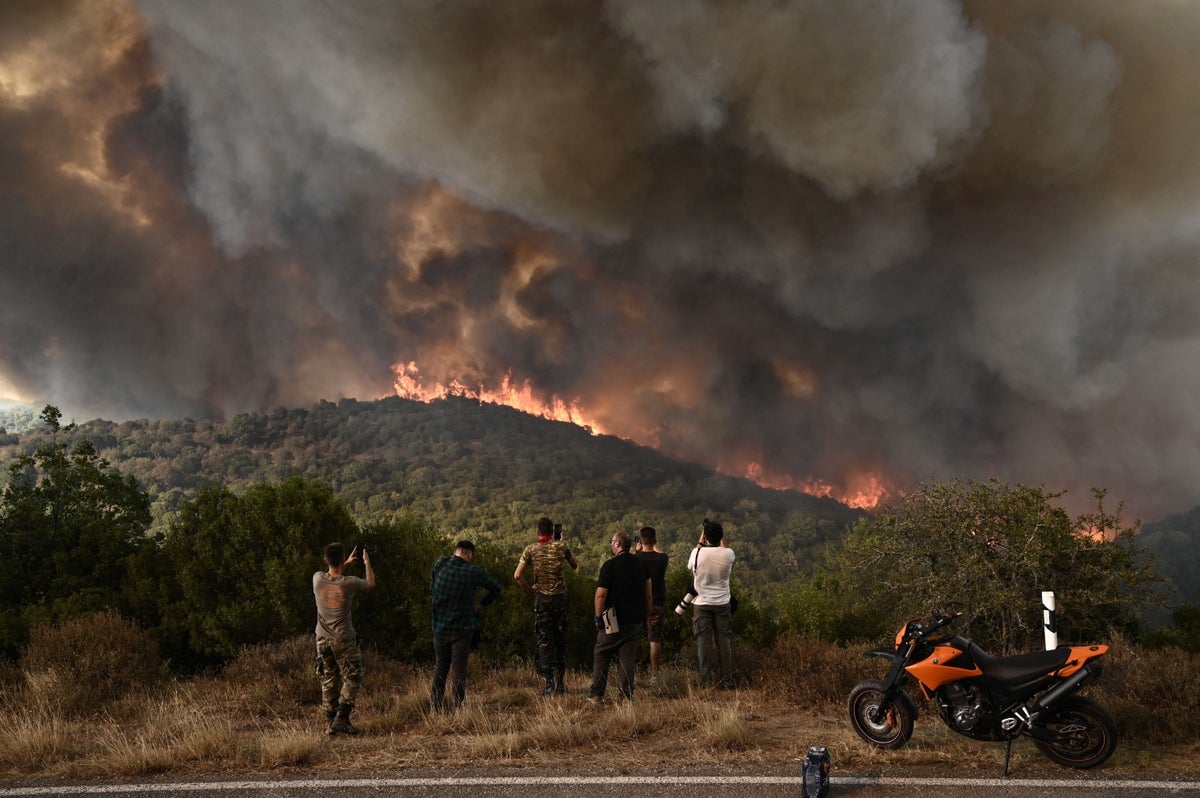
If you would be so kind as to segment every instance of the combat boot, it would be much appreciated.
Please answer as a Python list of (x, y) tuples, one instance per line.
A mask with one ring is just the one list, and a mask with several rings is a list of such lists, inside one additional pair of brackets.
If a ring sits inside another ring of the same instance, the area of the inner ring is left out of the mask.
[(337, 710), (336, 716), (330, 725), (330, 729), (335, 733), (346, 734), (354, 736), (359, 734), (360, 730), (351, 723), (350, 716), (353, 710), (353, 706), (348, 704), (342, 703)]
[(337, 710), (327, 710), (325, 714), (326, 716), (326, 723), (325, 734), (331, 736), (336, 734), (336, 731), (332, 727), (337, 715)]

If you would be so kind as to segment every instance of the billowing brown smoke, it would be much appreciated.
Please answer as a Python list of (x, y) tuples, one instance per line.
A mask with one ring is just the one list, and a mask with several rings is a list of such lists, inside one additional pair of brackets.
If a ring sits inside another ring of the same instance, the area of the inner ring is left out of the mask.
[(244, 0), (240, 2), (9, 2), (0, 12), (0, 293), (0, 381), (26, 397), (51, 398), (76, 416), (219, 415), (348, 395), (371, 398), (393, 391), (394, 364), (416, 363), (428, 382), (496, 386), (506, 377), (577, 405), (607, 430), (731, 472), (756, 466), (765, 478), (822, 481), (844, 496), (872, 474), (896, 485), (966, 474), (1066, 488), (1081, 505), (1094, 484), (1146, 514), (1195, 505), (1200, 464), (1198, 275), (1199, 106), (1193, 86), (1200, 7), (1163, 0), (1010, 0), (1004, 3), (933, 0), (749, 0), (397, 3), (387, 0)]

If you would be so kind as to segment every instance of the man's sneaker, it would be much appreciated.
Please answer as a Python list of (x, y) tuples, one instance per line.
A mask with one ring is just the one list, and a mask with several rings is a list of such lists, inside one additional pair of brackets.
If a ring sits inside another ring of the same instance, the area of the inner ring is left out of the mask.
[(603, 696), (589, 695), (586, 700), (589, 704), (600, 705), (605, 703)]

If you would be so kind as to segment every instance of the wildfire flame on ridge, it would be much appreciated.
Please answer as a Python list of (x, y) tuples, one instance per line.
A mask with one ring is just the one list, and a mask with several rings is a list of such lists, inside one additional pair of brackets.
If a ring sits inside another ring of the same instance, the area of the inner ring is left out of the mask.
[[(427, 386), (422, 379), (418, 365), (412, 361), (394, 365), (396, 394), (401, 397), (426, 403), (453, 396), (469, 398), (481, 402), (507, 406), (528, 414), (552, 420), (568, 422), (584, 428), (594, 435), (613, 434), (581, 408), (577, 398), (569, 402), (555, 395), (547, 402), (537, 397), (530, 380), (517, 384), (508, 371), (498, 389), (492, 390), (483, 385), (471, 387), (457, 380)], [(817, 478), (799, 479), (783, 475), (767, 474), (758, 462), (749, 462), (741, 469), (717, 463), (714, 470), (732, 476), (741, 476), (767, 488), (796, 491), (815, 496), (832, 498), (856, 509), (872, 509), (894, 492), (885, 481), (876, 474), (857, 475), (843, 491)], [(622, 434), (617, 436), (639, 442)]]
[(527, 380), (519, 384), (513, 381), (511, 372), (506, 374), (498, 390), (492, 390), (483, 385), (473, 388), (453, 379), (449, 384), (436, 383), (431, 387), (425, 386), (420, 376), (420, 371), (415, 362), (394, 365), (396, 393), (401, 397), (426, 402), (453, 396), (465, 397), (488, 403), (507, 406), (529, 414), (552, 420), (568, 422), (584, 428), (593, 434), (608, 434), (599, 423), (589, 417), (580, 409), (577, 400), (569, 402), (556, 395), (547, 403), (535, 396), (532, 383)]

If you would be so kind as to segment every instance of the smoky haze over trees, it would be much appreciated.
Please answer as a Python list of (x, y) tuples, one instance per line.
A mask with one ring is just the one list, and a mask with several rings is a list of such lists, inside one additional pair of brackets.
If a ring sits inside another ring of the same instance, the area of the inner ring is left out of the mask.
[(1102, 484), (1140, 516), (1158, 517), (1196, 504), (1200, 317), (1196, 224), (1200, 8), (1164, 0), (730, 2), (562, 4), (540, 0), (414, 4), (306, 0), (188, 3), (159, 0), (7, 2), (0, 11), (0, 193), (0, 394), (52, 400), (74, 418), (218, 417), (349, 396), (373, 399), (394, 392), (395, 369), (414, 364), (421, 385), (527, 383), (538, 397), (575, 403), (601, 428), (698, 463), (787, 485), (813, 479), (845, 497), (874, 476), (899, 487), (962, 475), (1062, 486), (1081, 500)]

